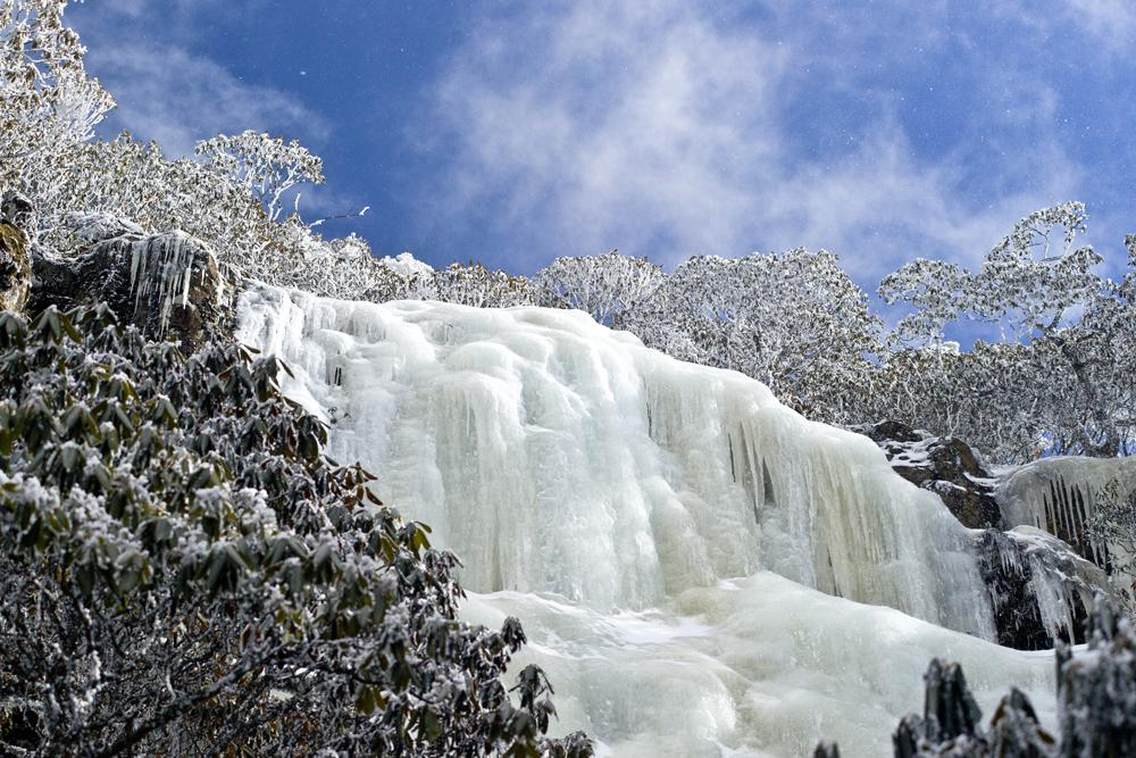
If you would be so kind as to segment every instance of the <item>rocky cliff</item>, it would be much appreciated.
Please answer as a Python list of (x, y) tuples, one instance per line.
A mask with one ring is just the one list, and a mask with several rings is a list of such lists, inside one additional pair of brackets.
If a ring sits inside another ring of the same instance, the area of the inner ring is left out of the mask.
[(854, 429), (872, 439), (885, 452), (894, 470), (907, 480), (939, 495), (952, 514), (965, 526), (972, 528), (980, 568), (994, 611), (998, 642), (1009, 647), (1032, 650), (1053, 648), (1060, 641), (1084, 642), (1083, 628), (1097, 594), (1104, 595), (1119, 607), (1128, 603), (1108, 573), (1107, 550), (1093, 544), (1085, 535), (1086, 508), (1092, 508), (1087, 493), (1094, 488), (1076, 478), (1079, 471), (1115, 467), (1108, 462), (1046, 461), (996, 476), (968, 444), (954, 437), (937, 437), (896, 422), (887, 421)]
[(132, 222), (103, 214), (76, 213), (67, 217), (68, 231), (75, 247), (66, 254), (37, 248), (31, 258), (33, 280), (27, 305), (33, 312), (53, 304), (62, 310), (84, 304), (107, 302), (121, 322), (134, 324), (149, 338), (169, 337), (179, 342), (184, 351), (193, 352), (220, 330), (231, 329), (233, 299), (236, 288), (235, 277), (222, 269), (212, 251), (202, 242), (179, 231), (148, 233)]

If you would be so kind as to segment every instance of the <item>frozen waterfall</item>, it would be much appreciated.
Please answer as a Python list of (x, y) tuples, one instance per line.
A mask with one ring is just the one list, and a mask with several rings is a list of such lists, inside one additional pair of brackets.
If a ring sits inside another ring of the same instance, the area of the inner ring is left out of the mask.
[(1014, 684), (1030, 691), (1043, 714), (1052, 710), (1051, 657), (1013, 652), (939, 626), (991, 640), (993, 619), (967, 534), (936, 497), (894, 476), (881, 451), (866, 438), (805, 420), (779, 404), (763, 385), (740, 374), (683, 363), (643, 347), (636, 337), (602, 327), (580, 312), (534, 308), (480, 309), (431, 302), (355, 303), (264, 287), (243, 294), (239, 311), (241, 340), (284, 358), (294, 372), (283, 389), (333, 425), (330, 455), (340, 460), (358, 460), (380, 476), (379, 494), (408, 515), (434, 526), (436, 540), (463, 558), (465, 586), (479, 593), (466, 608), (469, 617), (490, 622), (506, 612), (520, 615), (534, 643), (528, 653), (553, 674), (565, 728), (586, 728), (621, 754), (733, 750), (778, 755), (805, 752), (819, 735), (840, 739), (846, 755), (872, 754), (885, 745), (896, 717), (921, 704), (921, 675), (931, 655), (961, 659), (981, 698)]

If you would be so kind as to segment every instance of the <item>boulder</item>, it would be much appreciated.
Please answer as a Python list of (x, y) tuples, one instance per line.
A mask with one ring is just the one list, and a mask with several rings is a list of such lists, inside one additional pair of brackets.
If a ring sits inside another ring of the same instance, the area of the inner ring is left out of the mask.
[(964, 526), (977, 529), (998, 528), (1002, 527), (1002, 518), (995, 495), (996, 479), (984, 466), (975, 451), (963, 441), (953, 437), (936, 437), (894, 421), (886, 421), (875, 424), (852, 427), (854, 431), (869, 437), (884, 451), (896, 473), (920, 487), (938, 494), (951, 512)]
[(84, 303), (106, 301), (123, 323), (132, 323), (153, 339), (169, 338), (178, 341), (184, 350), (192, 353), (219, 330), (227, 328), (231, 321), (235, 288), (231, 276), (227, 276), (206, 244), (180, 231), (148, 234), (131, 222), (100, 214), (71, 214), (71, 237), (77, 246), (76, 254), (65, 256), (43, 252), (33, 257), (34, 283), (30, 305), (33, 312), (52, 304), (63, 310)]

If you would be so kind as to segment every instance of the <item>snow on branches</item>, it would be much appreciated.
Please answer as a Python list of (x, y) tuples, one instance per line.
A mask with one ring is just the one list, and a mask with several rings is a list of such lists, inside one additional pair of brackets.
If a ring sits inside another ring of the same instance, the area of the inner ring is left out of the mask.
[[(1023, 217), (973, 272), (948, 261), (918, 260), (905, 264), (879, 284), (882, 300), (909, 309), (890, 334), (832, 253), (799, 250), (733, 259), (694, 257), (669, 274), (647, 260), (617, 253), (556, 259), (530, 279), (471, 263), (434, 269), (410, 257), (377, 258), (361, 238), (325, 239), (284, 202), (301, 184), (322, 182), (322, 161), (299, 143), (252, 131), (213, 137), (198, 144), (198, 160), (168, 159), (157, 145), (145, 145), (126, 135), (110, 141), (87, 140), (91, 127), (113, 103), (82, 67), (83, 47), (62, 21), (63, 0), (0, 0), (0, 154), (18, 156), (3, 163), (4, 184), (22, 183), (36, 213), (25, 231), (32, 244), (74, 255), (88, 245), (68, 218), (77, 211), (131, 220), (147, 233), (185, 232), (209, 246), (222, 264), (246, 277), (337, 298), (370, 300), (439, 299), (487, 308), (531, 304), (582, 309), (604, 324), (632, 331), (646, 343), (678, 358), (738, 370), (764, 381), (788, 404), (823, 422), (854, 423), (890, 418), (940, 434), (956, 434), (1004, 462), (1025, 461), (1043, 451), (1103, 455), (1129, 452), (1136, 437), (1136, 336), (1136, 240), (1129, 243), (1131, 262), (1124, 280), (1113, 283), (1096, 272), (1101, 255), (1077, 241), (1087, 225), (1084, 205), (1068, 202)], [(996, 326), (1003, 338), (962, 351), (947, 335), (967, 320)]]
[[(890, 383), (910, 393), (911, 372), (902, 367), (922, 363), (926, 373), (914, 379), (935, 384), (938, 397), (919, 394), (917, 404), (932, 400), (911, 422), (970, 439), (1004, 460), (1026, 460), (1042, 451), (1109, 455), (1125, 452), (1136, 431), (1131, 411), (1133, 359), (1133, 301), (1129, 290), (1095, 273), (1103, 258), (1090, 246), (1077, 246), (1077, 236), (1085, 231), (1085, 207), (1075, 201), (1036, 211), (1021, 219), (988, 254), (977, 271), (971, 273), (952, 263), (921, 260), (908, 263), (882, 281), (879, 293), (886, 303), (903, 302), (914, 309), (898, 323), (894, 337), (930, 355), (933, 360), (896, 354), (888, 356)], [(949, 356), (940, 350), (947, 325), (966, 320), (995, 324), (1002, 335), (1002, 351), (981, 343), (965, 356)], [(989, 416), (976, 426), (940, 418), (947, 428), (925, 423), (948, 402), (965, 407), (969, 416)], [(905, 413), (886, 403), (902, 396), (885, 394), (880, 411), (894, 417)], [(1125, 283), (1133, 277), (1131, 264)]]
[(236, 135), (218, 135), (198, 143), (194, 152), (208, 164), (250, 192), (260, 200), (272, 220), (278, 220), (283, 209), (281, 203), (286, 192), (300, 183), (322, 184), (324, 180), (322, 160), (305, 148), (295, 139), (288, 142), (253, 130), (248, 130)]
[(786, 253), (748, 256), (744, 258), (695, 257), (688, 260), (662, 281), (652, 295), (619, 319), (616, 325), (636, 333), (647, 345), (659, 348), (687, 360), (739, 370), (766, 383), (787, 403), (818, 418), (839, 423), (854, 421), (855, 394), (867, 384), (868, 356), (878, 348), (879, 319), (869, 311), (865, 293), (840, 269), (836, 256), (826, 251), (814, 252), (798, 249)]
[(619, 254), (617, 249), (598, 256), (558, 257), (538, 274), (537, 284), (542, 291), (542, 304), (584, 310), (600, 323), (610, 325), (652, 294), (662, 283), (665, 277), (661, 268), (644, 258), (635, 258)]
[(95, 127), (115, 102), (94, 78), (87, 77), (83, 63), (85, 50), (74, 30), (64, 25), (62, 16), (67, 0), (0, 0), (0, 157), (0, 183), (11, 184), (23, 178), (35, 181), (45, 166), (59, 159), (61, 148), (90, 139)]

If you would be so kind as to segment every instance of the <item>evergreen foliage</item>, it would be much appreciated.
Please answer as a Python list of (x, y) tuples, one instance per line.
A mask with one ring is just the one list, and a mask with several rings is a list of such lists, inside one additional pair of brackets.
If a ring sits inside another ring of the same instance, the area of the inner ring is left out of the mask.
[(327, 432), (320, 422), (280, 394), (275, 378), (284, 367), (273, 358), (256, 358), (235, 344), (212, 344), (187, 359), (172, 343), (146, 342), (134, 327), (121, 328), (106, 307), (61, 312), (49, 307), (32, 324), (7, 311), (0, 318), (0, 753), (107, 755), (130, 751), (202, 754), (219, 752), (432, 755), (503, 753), (509, 755), (587, 755), (591, 746), (577, 734), (560, 743), (542, 737), (554, 713), (547, 679), (533, 666), (520, 672), (514, 703), (500, 677), (525, 636), (516, 618), (496, 632), (457, 621), (456, 556), (430, 547), (428, 529), (378, 502), (366, 487), (372, 476), (357, 466), (341, 466), (321, 454)]

